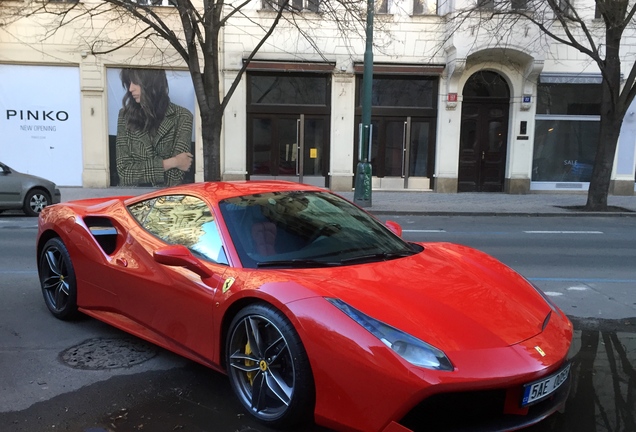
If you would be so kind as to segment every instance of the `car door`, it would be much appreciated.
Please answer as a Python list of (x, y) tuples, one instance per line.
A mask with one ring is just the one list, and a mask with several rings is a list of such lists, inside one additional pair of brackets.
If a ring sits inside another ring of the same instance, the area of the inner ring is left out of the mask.
[[(152, 332), (158, 342), (191, 358), (213, 359), (216, 345), (212, 336), (215, 332), (214, 298), (224, 281), (224, 274), (228, 268), (224, 250), (213, 214), (201, 199), (186, 195), (160, 197), (129, 206), (130, 212), (141, 225), (131, 230), (124, 245), (114, 254), (111, 262), (116, 280), (111, 282), (112, 289), (116, 292), (121, 312)], [(213, 277), (203, 279), (197, 274), (183, 267), (163, 265), (154, 260), (153, 252), (169, 245), (184, 245), (193, 252)]]
[(13, 174), (10, 168), (3, 164), (0, 164), (0, 208), (18, 208), (22, 207), (21, 196), (22, 187), (20, 178)]

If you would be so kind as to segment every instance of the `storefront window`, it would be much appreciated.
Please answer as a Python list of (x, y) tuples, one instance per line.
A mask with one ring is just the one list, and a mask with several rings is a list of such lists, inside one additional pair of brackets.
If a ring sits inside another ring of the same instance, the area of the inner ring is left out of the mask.
[(537, 119), (535, 129), (535, 139), (532, 176), (532, 181), (579, 182), (590, 182), (591, 174), (598, 141), (600, 123), (596, 121), (564, 120), (541, 120)]
[(540, 84), (538, 87), (538, 93), (537, 114), (556, 115), (600, 115), (601, 86), (597, 84)]
[(326, 106), (327, 102), (327, 78), (323, 75), (294, 75), (290, 74), (282, 75), (264, 75), (252, 74), (250, 77), (250, 104), (277, 105), (317, 105)]
[[(434, 89), (437, 84), (437, 79), (429, 77), (415, 77), (411, 76), (401, 77), (390, 77), (374, 76), (372, 87), (372, 106), (376, 107), (411, 107), (432, 108), (435, 94)], [(360, 76), (358, 85), (359, 93), (357, 103), (361, 107), (363, 86), (362, 85), (362, 76)]]
[(537, 114), (535, 120), (535, 132), (532, 177), (532, 181), (541, 182), (590, 182), (598, 141), (600, 125), (600, 84), (573, 82), (557, 82), (539, 83), (537, 90)]

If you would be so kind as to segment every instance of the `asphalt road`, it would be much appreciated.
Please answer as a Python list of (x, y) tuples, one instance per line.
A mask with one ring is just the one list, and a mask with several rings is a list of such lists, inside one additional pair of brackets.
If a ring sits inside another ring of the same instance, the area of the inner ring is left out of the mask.
[[(0, 216), (0, 287), (3, 297), (0, 307), (0, 432), (71, 431), (78, 432), (129, 431), (244, 432), (271, 431), (246, 417), (231, 391), (225, 377), (165, 351), (127, 338), (123, 333), (89, 318), (70, 323), (55, 320), (46, 310), (39, 290), (34, 253), (36, 219)], [(636, 431), (636, 318), (636, 218), (411, 217), (388, 217), (403, 224), (405, 239), (421, 241), (450, 241), (473, 246), (492, 254), (536, 283), (571, 317), (577, 329), (575, 343), (579, 351), (573, 363), (574, 383), (566, 414), (554, 416), (529, 431)], [(129, 352), (122, 340), (134, 345), (134, 360), (127, 366), (101, 364), (78, 367), (69, 360), (69, 354), (89, 346), (110, 349), (101, 357), (119, 360)], [(325, 431), (315, 426), (311, 431)]]
[(636, 316), (636, 218), (608, 217), (482, 217), (460, 216), (444, 217), (400, 216), (391, 218), (402, 225), (404, 238), (415, 241), (449, 241), (477, 248), (494, 256), (525, 276), (550, 295), (555, 302), (570, 316), (593, 318), (616, 319)]

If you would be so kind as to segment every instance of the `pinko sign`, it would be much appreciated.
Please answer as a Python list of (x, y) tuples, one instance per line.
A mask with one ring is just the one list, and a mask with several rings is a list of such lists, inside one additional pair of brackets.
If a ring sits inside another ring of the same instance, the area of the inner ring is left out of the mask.
[(19, 171), (40, 176), (51, 180), (62, 186), (82, 186), (82, 156), (81, 119), (79, 69), (70, 67), (20, 65), (0, 65), (0, 128), (3, 138), (3, 144), (0, 148), (0, 159)]

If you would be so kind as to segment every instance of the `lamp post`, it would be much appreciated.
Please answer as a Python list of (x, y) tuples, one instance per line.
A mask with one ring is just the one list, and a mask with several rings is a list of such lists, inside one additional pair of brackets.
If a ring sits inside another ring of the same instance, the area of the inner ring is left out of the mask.
[(371, 147), (372, 134), (371, 127), (371, 105), (373, 74), (373, 32), (374, 0), (367, 0), (366, 39), (366, 44), (364, 56), (363, 83), (362, 106), (362, 116), (359, 133), (359, 146), (358, 163), (356, 169), (355, 181), (354, 202), (362, 207), (371, 207), (372, 203), (372, 182)]

